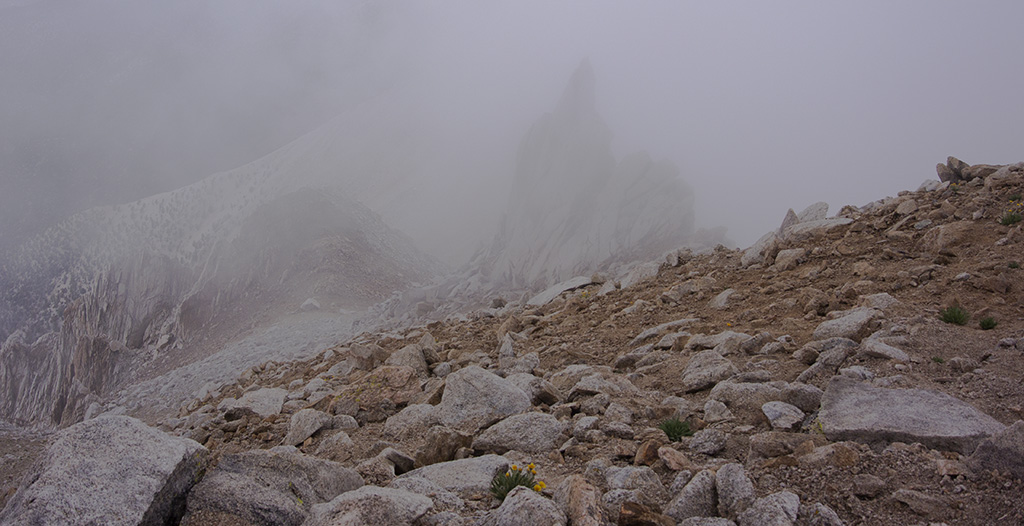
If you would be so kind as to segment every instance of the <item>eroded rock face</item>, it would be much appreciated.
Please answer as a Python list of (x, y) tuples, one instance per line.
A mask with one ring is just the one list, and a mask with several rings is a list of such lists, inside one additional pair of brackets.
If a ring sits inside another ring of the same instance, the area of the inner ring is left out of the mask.
[[(132, 382), (131, 371), (156, 354), (172, 363), (177, 359), (195, 360), (195, 343), (221, 330), (245, 330), (238, 314), (252, 307), (252, 298), (259, 296), (262, 308), (272, 305), (297, 309), (313, 290), (323, 291), (322, 300), (338, 303), (381, 300), (414, 281), (423, 281), (441, 268), (411, 246), (410, 241), (388, 227), (374, 213), (335, 190), (288, 190), (252, 179), (252, 193), (236, 192), (239, 182), (215, 176), (182, 189), (121, 206), (92, 209), (70, 218), (5, 262), (5, 272), (0, 277), (0, 311), (17, 304), (0, 330), (0, 391), (9, 394), (0, 401), (0, 418), (22, 424), (66, 426), (82, 419), (88, 406)], [(280, 356), (270, 347), (239, 353), (223, 367), (203, 366), (175, 382), (164, 382), (155, 393), (143, 393), (131, 402), (175, 408), (207, 382), (229, 382), (243, 369)]]
[(14, 525), (59, 524), (75, 525), (98, 524), (122, 525), (161, 524), (180, 518), (184, 511), (185, 496), (206, 466), (207, 450), (192, 440), (172, 437), (133, 418), (121, 416), (102, 416), (67, 428), (58, 434), (53, 444), (48, 448), (36, 478), (19, 490), (0, 514), (0, 523)]
[(647, 153), (636, 153), (616, 162), (610, 147), (611, 134), (594, 105), (594, 75), (589, 63), (585, 62), (575, 72), (554, 111), (540, 119), (524, 138), (520, 147), (513, 189), (499, 233), (491, 246), (475, 263), (493, 283), (538, 289), (601, 268), (622, 258), (626, 260), (655, 256), (683, 245), (692, 237), (694, 225), (693, 192), (678, 176), (678, 169), (667, 161), (653, 161)]
[(845, 377), (833, 377), (824, 393), (819, 419), (827, 437), (833, 441), (851, 440), (874, 445), (898, 441), (910, 443), (918, 442), (932, 448), (956, 451), (969, 455), (982, 440), (1003, 430), (1006, 426), (962, 401), (945, 394), (921, 389), (888, 389), (874, 387), (869, 383)]

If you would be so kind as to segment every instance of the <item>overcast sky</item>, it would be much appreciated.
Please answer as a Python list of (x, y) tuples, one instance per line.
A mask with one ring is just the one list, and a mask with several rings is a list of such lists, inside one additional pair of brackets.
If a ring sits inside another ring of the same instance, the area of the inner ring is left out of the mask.
[(731, 237), (744, 246), (780, 223), (787, 209), (827, 200), (835, 213), (844, 204), (860, 205), (935, 178), (934, 165), (953, 154), (970, 163), (1008, 163), (1024, 160), (1024, 1), (701, 2), (412, 2), (254, 1), (0, 0), (0, 221), (0, 242), (87, 206), (130, 200), (190, 183), (208, 175), (258, 158), (375, 94), (397, 90), (418, 92), (452, 149), (438, 154), (455, 158), (468, 154), (494, 168), (457, 176), (499, 180), (510, 177), (519, 141), (538, 116), (552, 109), (574, 67), (588, 57), (597, 75), (597, 103), (613, 132), (616, 155), (642, 150), (676, 163), (695, 190), (700, 226), (727, 225)]

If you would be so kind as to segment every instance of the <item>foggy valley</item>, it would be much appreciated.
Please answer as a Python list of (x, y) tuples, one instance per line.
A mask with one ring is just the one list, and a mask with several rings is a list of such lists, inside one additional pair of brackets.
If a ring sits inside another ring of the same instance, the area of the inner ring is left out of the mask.
[[(913, 517), (966, 525), (1024, 518), (1008, 496), (1021, 485), (1021, 418), (1024, 330), (1020, 271), (1024, 53), (1023, 6), (1013, 2), (797, 3), (442, 2), (0, 0), (0, 458), (0, 524), (111, 523), (111, 506), (137, 506), (89, 489), (90, 477), (105, 481), (127, 448), (161, 465), (123, 480), (129, 494), (153, 486), (123, 524), (885, 524)], [(906, 415), (951, 406), (956, 429), (938, 439), (920, 430), (847, 429), (845, 402), (844, 395), (878, 399)], [(872, 495), (822, 491), (797, 444), (849, 480), (836, 448), (864, 459), (855, 472), (889, 481)], [(490, 477), (535, 461), (552, 466), (552, 485), (489, 500)], [(944, 456), (942, 490), (927, 474), (882, 475), (899, 461), (877, 445), (921, 443), (897, 454)], [(978, 335), (947, 333), (938, 308), (964, 304), (975, 310)], [(485, 485), (454, 488), (425, 470), (466, 461)], [(75, 451), (95, 457), (82, 481), (56, 497), (48, 483), (64, 484)], [(671, 416), (699, 433), (671, 443), (658, 428)], [(257, 478), (274, 494), (266, 511), (251, 508)], [(793, 494), (780, 479), (778, 458), (791, 458)], [(549, 446), (494, 437), (502, 432), (551, 441)], [(979, 497), (957, 509), (958, 483)], [(536, 428), (502, 428), (519, 418)]]

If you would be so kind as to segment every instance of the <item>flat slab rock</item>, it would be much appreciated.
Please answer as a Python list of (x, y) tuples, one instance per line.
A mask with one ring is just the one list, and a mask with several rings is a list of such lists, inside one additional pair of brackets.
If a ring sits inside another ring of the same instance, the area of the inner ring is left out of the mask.
[(832, 441), (852, 440), (877, 446), (893, 442), (920, 443), (930, 448), (970, 454), (982, 440), (1003, 430), (1005, 426), (967, 403), (943, 393), (918, 389), (888, 389), (874, 387), (869, 383), (844, 377), (833, 377), (824, 393), (819, 418), (827, 438)]

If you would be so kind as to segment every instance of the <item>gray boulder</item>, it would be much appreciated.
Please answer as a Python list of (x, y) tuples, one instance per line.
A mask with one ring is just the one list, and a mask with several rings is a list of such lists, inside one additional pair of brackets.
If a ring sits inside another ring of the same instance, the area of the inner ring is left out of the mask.
[(305, 521), (312, 506), (329, 501), (340, 494), (363, 486), (363, 479), (354, 471), (334, 462), (300, 454), (265, 450), (252, 450), (223, 457), (218, 464), (193, 490), (189, 496), (185, 525), (208, 522), (215, 517), (217, 521), (242, 520), (254, 525), (299, 525)]
[(769, 421), (773, 429), (783, 431), (792, 429), (802, 423), (806, 415), (798, 408), (790, 404), (779, 401), (766, 402), (762, 407), (762, 411)]
[(1005, 426), (982, 412), (960, 400), (939, 392), (917, 389), (893, 389), (877, 388), (868, 383), (845, 377), (834, 377), (829, 383), (824, 393), (819, 420), (828, 439), (832, 441), (850, 440), (875, 445), (897, 441), (910, 443), (919, 442), (930, 448), (955, 451), (969, 455), (982, 440), (1003, 430)]
[(670, 496), (655, 471), (648, 466), (626, 466), (624, 467), (609, 467), (605, 474), (607, 487), (611, 490), (637, 490), (643, 503), (650, 506), (662, 506), (669, 500)]
[(507, 380), (476, 366), (469, 366), (447, 376), (444, 392), (436, 413), (438, 422), (455, 429), (473, 432), (505, 417), (526, 411), (531, 405), (529, 396), (520, 389)]
[(529, 488), (518, 487), (509, 492), (499, 508), (490, 513), (489, 519), (483, 522), (484, 525), (503, 526), (564, 526), (567, 522), (566, 515), (550, 500)]
[(228, 398), (224, 400), (219, 408), (225, 410), (233, 408), (246, 409), (252, 410), (263, 418), (280, 413), (288, 393), (285, 389), (275, 388), (262, 388), (257, 390), (244, 393), (240, 399), (236, 400)]
[(697, 354), (690, 359), (683, 373), (682, 387), (685, 392), (695, 392), (710, 388), (719, 382), (726, 379), (735, 374), (737, 370), (731, 361), (711, 349)]
[(776, 256), (774, 267), (776, 271), (783, 271), (795, 268), (798, 264), (805, 256), (807, 251), (803, 248), (795, 248), (793, 249), (781, 250)]
[(502, 454), (510, 450), (514, 450), (529, 453), (545, 453), (555, 449), (568, 438), (565, 434), (565, 425), (552, 415), (543, 413), (533, 412), (511, 416), (485, 430), (472, 442), (472, 448), (479, 452), (491, 452)]
[(708, 517), (715, 516), (717, 512), (717, 498), (715, 476), (710, 470), (703, 470), (696, 475), (664, 508), (663, 513), (678, 521), (693, 517)]
[(831, 338), (847, 338), (858, 341), (871, 332), (871, 322), (881, 316), (881, 312), (875, 309), (859, 307), (842, 312), (836, 318), (823, 322), (817, 326), (812, 336), (816, 340), (825, 340)]
[(484, 456), (438, 463), (416, 469), (399, 476), (399, 478), (405, 478), (418, 477), (426, 479), (449, 491), (462, 495), (488, 494), (492, 477), (508, 470), (509, 461), (503, 457), (496, 455), (490, 454)]
[(1018, 479), (1024, 479), (1024, 421), (1019, 420), (1001, 432), (996, 433), (990, 438), (983, 440), (968, 460), (968, 466), (977, 471), (998, 469), (1002, 472), (1009, 472)]
[(742, 465), (737, 463), (731, 463), (723, 466), (717, 471), (715, 478), (715, 485), (717, 493), (719, 514), (723, 517), (735, 518), (752, 504), (755, 496), (753, 486)]
[(795, 524), (799, 513), (800, 501), (797, 495), (788, 491), (781, 491), (756, 500), (747, 510), (740, 515), (737, 522), (741, 526), (791, 526)]
[(431, 509), (432, 503), (430, 498), (405, 490), (372, 486), (364, 486), (356, 490), (345, 493), (328, 502), (314, 506), (310, 518), (306, 524), (310, 526), (345, 526), (368, 525), (412, 526)]
[(20, 488), (0, 514), (0, 523), (7, 525), (65, 524), (70, 525), (103, 524), (115, 525), (162, 524), (176, 520), (184, 511), (184, 498), (205, 467), (208, 453), (200, 444), (188, 439), (172, 437), (133, 418), (122, 416), (101, 416), (64, 429), (58, 433), (37, 466), (38, 472), (27, 485)]
[(326, 413), (313, 409), (302, 409), (291, 416), (289, 430), (283, 442), (284, 445), (288, 445), (297, 446), (314, 434), (322, 429), (333, 421), (333, 417)]

